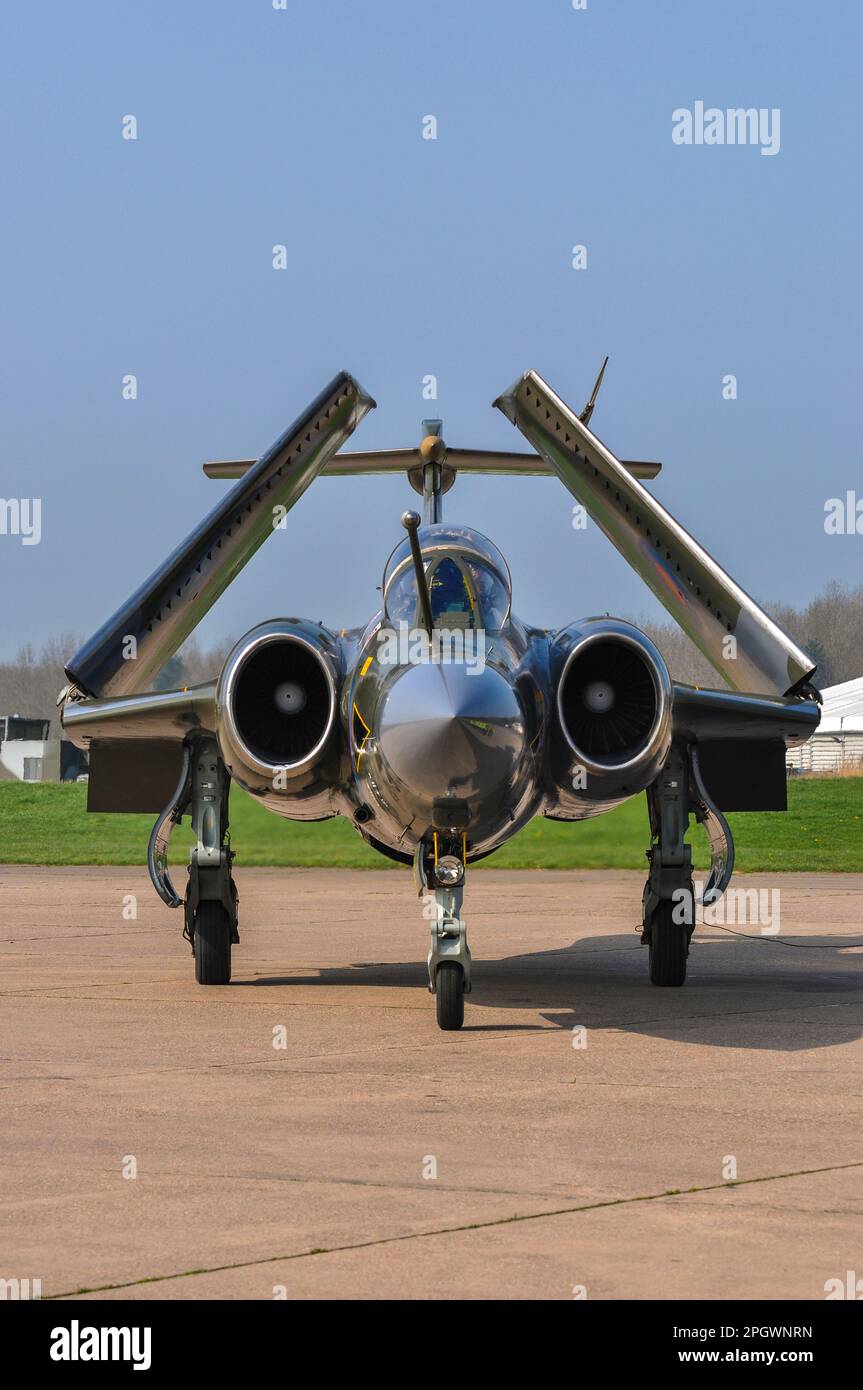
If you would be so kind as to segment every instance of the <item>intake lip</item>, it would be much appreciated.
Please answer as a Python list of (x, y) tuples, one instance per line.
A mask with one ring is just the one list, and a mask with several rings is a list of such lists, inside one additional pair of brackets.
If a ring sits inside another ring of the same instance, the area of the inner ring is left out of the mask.
[[(221, 678), (219, 704), (227, 743), (232, 745), (247, 768), (270, 777), (276, 769), (298, 774), (313, 766), (330, 740), (337, 713), (337, 694), (332, 670), (323, 653), (313, 642), (276, 624), (241, 644), (229, 658)], [(291, 681), (302, 687), (307, 697), (302, 707), (291, 713), (279, 708), (275, 696), (280, 685)]]
[[(591, 632), (576, 642), (566, 658), (558, 684), (556, 702), (560, 726), (569, 747), (588, 772), (595, 775), (624, 773), (638, 768), (653, 757), (666, 740), (669, 727), (672, 689), (665, 661), (647, 637), (614, 627)], [(599, 687), (609, 690), (610, 698), (596, 699)]]

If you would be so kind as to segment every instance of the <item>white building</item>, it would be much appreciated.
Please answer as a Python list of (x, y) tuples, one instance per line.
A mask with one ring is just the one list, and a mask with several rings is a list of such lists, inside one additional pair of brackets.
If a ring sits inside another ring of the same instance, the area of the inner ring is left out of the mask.
[[(50, 721), (23, 717), (16, 715), (0, 718), (0, 762), (11, 775), (20, 781), (40, 781), (51, 778), (54, 770), (51, 764), (53, 751), (49, 737)], [(59, 778), (59, 759), (55, 776)]]
[(51, 720), (15, 715), (0, 717), (0, 780), (16, 780), (28, 782), (57, 781), (73, 781), (87, 773), (88, 758), (67, 739), (54, 736), (50, 733)]
[(822, 690), (823, 704), (822, 717), (818, 730), (804, 746), (787, 750), (786, 763), (788, 768), (795, 771), (833, 773), (845, 770), (855, 770), (863, 774), (863, 676)]

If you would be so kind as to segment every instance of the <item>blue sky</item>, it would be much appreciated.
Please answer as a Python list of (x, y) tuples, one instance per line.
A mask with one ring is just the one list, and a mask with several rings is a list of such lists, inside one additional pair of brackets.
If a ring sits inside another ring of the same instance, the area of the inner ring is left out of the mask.
[[(612, 358), (592, 427), (620, 455), (664, 460), (654, 493), (758, 599), (803, 602), (831, 578), (853, 585), (863, 579), (863, 537), (824, 534), (824, 501), (863, 486), (858, 434), (860, 285), (859, 7), (849, 3), (641, 0), (537, 1), (291, 0), (278, 12), (269, 0), (7, 5), (0, 40), (4, 199), (0, 355), (0, 496), (42, 498), (42, 543), (0, 535), (1, 658), (63, 630), (93, 631), (213, 503), (220, 487), (200, 474), (204, 459), (259, 454), (342, 366), (379, 401), (354, 437), (353, 448), (415, 444), (423, 416), (440, 414), (451, 445), (517, 448), (524, 442), (489, 402), (529, 366), (579, 409), (605, 352)], [(400, 538), (399, 513), (414, 497), (404, 480), (319, 480), (199, 628), (202, 642), (288, 612), (348, 625), (372, 613), (385, 557)], [(592, 612), (655, 613), (652, 599), (596, 529), (572, 531), (570, 497), (555, 480), (462, 479), (446, 500), (445, 516), (486, 530), (510, 558), (516, 610), (529, 621), (553, 626)], [(671, 112), (695, 104), (781, 109), (781, 150), (674, 145)], [(422, 377), (438, 377), (438, 402), (421, 399)], [(571, 269), (573, 244), (588, 246), (587, 270)], [(138, 400), (121, 399), (124, 374), (138, 376)], [(288, 269), (271, 269), (275, 243), (287, 245)], [(723, 400), (722, 378), (737, 375), (738, 400)], [(438, 140), (421, 139), (422, 117), (437, 118)], [(138, 141), (121, 139), (126, 114), (139, 121)]]

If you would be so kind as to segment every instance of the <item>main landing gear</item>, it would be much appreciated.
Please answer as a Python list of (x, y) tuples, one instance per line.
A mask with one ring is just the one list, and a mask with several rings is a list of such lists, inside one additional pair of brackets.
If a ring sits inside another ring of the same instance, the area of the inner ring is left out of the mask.
[[(696, 905), (710, 905), (720, 898), (728, 886), (734, 867), (734, 848), (730, 830), (721, 810), (712, 802), (701, 777), (696, 747), (674, 745), (657, 780), (646, 789), (652, 844), (647, 853), (650, 869), (643, 896), (642, 942), (649, 945), (649, 975), (652, 984), (659, 986), (680, 986), (685, 982), (690, 941), (694, 930)], [(711, 850), (711, 867), (704, 893), (696, 899), (692, 877), (691, 848), (685, 841), (691, 812), (706, 829)]]
[(471, 957), (467, 942), (467, 926), (461, 915), (466, 865), (466, 846), (464, 837), (450, 844), (436, 832), (431, 842), (423, 842), (418, 846), (415, 858), (415, 870), (419, 894), (423, 900), (423, 914), (430, 924), (430, 942), (428, 958), (429, 990), (436, 998), (437, 1024), (443, 1031), (460, 1030), (464, 1021), (464, 995), (471, 990)]
[(642, 940), (649, 945), (649, 972), (651, 983), (660, 986), (681, 986), (685, 981), (690, 938), (694, 927), (694, 894), (691, 865), (691, 848), (684, 839), (689, 823), (688, 768), (685, 750), (673, 747), (657, 780), (647, 788), (647, 797), (652, 843), (647, 855), (650, 868), (644, 890)]
[[(231, 871), (234, 855), (229, 846), (228, 825), (228, 800), (230, 777), (220, 757), (215, 739), (205, 734), (184, 746), (181, 776), (173, 798), (154, 825), (148, 851), (148, 870), (158, 894), (171, 907), (184, 907), (184, 937), (190, 942), (195, 960), (196, 982), (206, 985), (228, 985), (231, 977), (231, 947), (239, 941), (237, 922), (238, 895)], [(167, 869), (168, 844), (174, 827), (188, 811), (198, 843), (191, 849), (186, 896), (182, 903), (175, 890)]]

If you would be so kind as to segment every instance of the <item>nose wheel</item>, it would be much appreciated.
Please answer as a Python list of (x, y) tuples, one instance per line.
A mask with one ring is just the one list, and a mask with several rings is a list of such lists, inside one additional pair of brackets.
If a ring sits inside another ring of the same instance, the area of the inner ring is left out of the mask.
[(464, 973), (462, 967), (455, 962), (445, 961), (438, 966), (436, 977), (436, 1014), (438, 1027), (445, 1031), (461, 1030), (464, 1020)]
[(419, 892), (423, 900), (423, 914), (430, 924), (430, 942), (428, 958), (429, 990), (436, 996), (436, 1017), (438, 1026), (444, 1031), (458, 1031), (464, 1024), (464, 995), (471, 990), (471, 957), (467, 942), (467, 926), (461, 915), (464, 887), (466, 847), (462, 837), (459, 854), (439, 853), (441, 847), (436, 836), (431, 846), (422, 844), (418, 847), (415, 863)]

